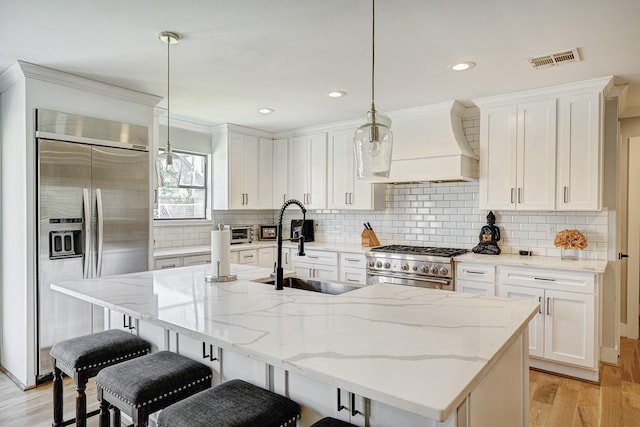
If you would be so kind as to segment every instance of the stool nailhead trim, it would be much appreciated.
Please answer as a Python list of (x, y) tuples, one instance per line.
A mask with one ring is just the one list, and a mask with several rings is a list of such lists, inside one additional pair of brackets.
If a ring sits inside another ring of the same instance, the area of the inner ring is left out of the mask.
[(66, 362), (56, 358), (56, 363), (61, 363), (67, 367), (71, 370), (75, 370), (77, 372), (88, 369), (104, 365), (110, 364), (114, 364), (118, 362), (136, 357), (140, 355), (148, 354), (150, 350), (142, 350), (105, 361), (99, 363), (78, 367), (69, 366)]
[[(295, 426), (296, 424), (297, 419), (301, 417), (298, 416), (295, 416), (288, 420), (283, 424), (282, 424), (278, 427), (286, 427)], [(158, 424), (157, 427), (163, 427), (162, 425)]]
[(177, 388), (153, 399), (143, 403), (135, 405), (135, 404), (126, 400), (121, 396), (115, 393), (111, 390), (104, 387), (98, 383), (96, 383), (99, 387), (108, 392), (125, 403), (131, 406), (136, 409), (147, 405), (153, 402), (160, 400), (173, 394), (183, 390), (191, 387), (194, 385), (211, 379), (213, 375), (212, 374), (205, 377), (195, 381), (185, 386)]

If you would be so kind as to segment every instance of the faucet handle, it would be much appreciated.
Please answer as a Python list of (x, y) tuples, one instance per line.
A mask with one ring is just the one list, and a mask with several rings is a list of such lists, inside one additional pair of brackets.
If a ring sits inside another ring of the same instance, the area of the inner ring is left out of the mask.
[(298, 241), (298, 256), (305, 256), (304, 249), (304, 242), (305, 240), (304, 235), (300, 234)]

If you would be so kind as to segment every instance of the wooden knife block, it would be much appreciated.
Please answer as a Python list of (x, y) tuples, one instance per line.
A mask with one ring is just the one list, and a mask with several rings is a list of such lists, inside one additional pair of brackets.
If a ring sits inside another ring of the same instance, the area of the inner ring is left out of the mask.
[(367, 247), (371, 247), (380, 246), (380, 243), (374, 231), (365, 228), (362, 232), (361, 235), (361, 245)]

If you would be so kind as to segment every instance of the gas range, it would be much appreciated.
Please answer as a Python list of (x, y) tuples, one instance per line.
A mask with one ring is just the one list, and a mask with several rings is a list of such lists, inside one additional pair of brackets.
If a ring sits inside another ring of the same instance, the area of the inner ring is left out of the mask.
[(453, 257), (467, 252), (467, 249), (432, 247), (426, 247), (399, 245), (391, 245), (372, 248), (367, 254), (367, 284), (383, 282), (442, 289), (453, 290), (454, 268), (452, 261)]

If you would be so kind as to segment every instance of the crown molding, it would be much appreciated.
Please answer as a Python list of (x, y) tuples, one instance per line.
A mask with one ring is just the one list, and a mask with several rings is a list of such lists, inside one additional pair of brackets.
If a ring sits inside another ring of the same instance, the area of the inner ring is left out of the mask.
[(64, 72), (23, 61), (17, 61), (17, 63), (8, 70), (13, 73), (17, 69), (25, 78), (37, 80), (69, 87), (119, 99), (144, 105), (153, 106), (157, 105), (162, 99), (162, 97), (125, 88), (101, 82), (91, 79)]

